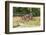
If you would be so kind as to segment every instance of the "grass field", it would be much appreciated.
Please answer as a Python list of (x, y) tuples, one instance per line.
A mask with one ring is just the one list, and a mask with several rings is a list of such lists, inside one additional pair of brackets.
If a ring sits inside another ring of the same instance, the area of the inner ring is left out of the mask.
[(27, 20), (23, 20), (19, 17), (13, 17), (13, 28), (20, 27), (18, 26), (24, 27), (28, 27), (39, 26), (40, 24), (40, 17), (33, 17), (32, 20), (26, 21)]

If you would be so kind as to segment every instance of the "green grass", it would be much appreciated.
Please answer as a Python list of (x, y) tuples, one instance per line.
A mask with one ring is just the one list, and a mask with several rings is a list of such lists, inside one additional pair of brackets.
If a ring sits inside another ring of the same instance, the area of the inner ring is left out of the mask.
[[(40, 17), (33, 17), (32, 20), (27, 21), (25, 20), (21, 20), (21, 17), (20, 20), (18, 16), (18, 18), (14, 17), (13, 18), (13, 25), (14, 29), (16, 27), (22, 26), (20, 27), (27, 27), (38, 26), (40, 25)], [(17, 19), (17, 20), (16, 21), (16, 19)]]

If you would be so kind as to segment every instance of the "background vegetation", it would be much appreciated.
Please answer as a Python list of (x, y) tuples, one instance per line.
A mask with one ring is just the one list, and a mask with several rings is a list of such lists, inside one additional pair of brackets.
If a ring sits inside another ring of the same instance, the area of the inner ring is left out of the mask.
[(19, 15), (23, 15), (32, 13), (33, 16), (40, 16), (40, 8), (35, 8), (23, 7), (13, 7), (13, 16)]

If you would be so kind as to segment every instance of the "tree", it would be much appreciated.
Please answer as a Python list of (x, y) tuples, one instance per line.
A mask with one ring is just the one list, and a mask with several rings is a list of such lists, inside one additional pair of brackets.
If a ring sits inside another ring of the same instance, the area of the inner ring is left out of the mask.
[(40, 8), (35, 8), (23, 7), (13, 7), (13, 16), (20, 15), (24, 15), (32, 13), (33, 16), (40, 16)]

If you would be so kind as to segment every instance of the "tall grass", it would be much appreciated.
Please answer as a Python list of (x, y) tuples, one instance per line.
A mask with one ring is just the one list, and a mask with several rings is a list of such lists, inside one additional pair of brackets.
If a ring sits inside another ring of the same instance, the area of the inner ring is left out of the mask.
[(40, 25), (40, 17), (33, 17), (32, 20), (26, 21), (27, 20), (23, 20), (19, 17), (13, 17), (13, 25), (14, 29), (16, 27), (22, 26), (20, 27), (24, 26), (22, 27), (27, 27), (38, 26)]

